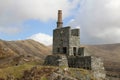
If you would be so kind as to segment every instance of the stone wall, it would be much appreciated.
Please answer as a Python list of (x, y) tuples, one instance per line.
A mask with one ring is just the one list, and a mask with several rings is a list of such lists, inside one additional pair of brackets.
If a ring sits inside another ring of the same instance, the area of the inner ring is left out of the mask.
[(75, 56), (78, 55), (78, 52), (80, 44), (80, 30), (78, 29), (71, 29), (70, 42), (69, 44), (70, 48), (69, 47), (70, 51), (70, 53), (68, 54), (73, 55)]
[[(53, 32), (53, 54), (66, 54), (68, 55), (69, 53), (69, 42), (70, 34), (71, 30), (70, 32), (70, 27), (63, 27), (65, 28), (55, 29)], [(63, 47), (66, 48), (66, 53), (65, 52), (64, 50), (63, 52)]]
[(106, 77), (106, 71), (105, 73), (103, 62), (101, 58), (97, 58), (92, 56), (69, 56), (68, 59), (68, 63), (69, 67), (77, 68), (81, 68), (85, 69), (90, 70), (93, 72), (94, 78), (95, 76), (98, 80), (103, 79)]
[(81, 56), (93, 56), (89, 53), (91, 52), (88, 52), (87, 48), (83, 47), (80, 46), (78, 51), (78, 55)]
[(80, 44), (80, 35), (79, 37), (80, 33), (79, 35), (80, 31), (79, 29), (70, 29), (72, 28), (68, 26), (68, 27), (59, 28), (58, 30), (58, 28), (53, 31), (53, 54), (60, 54), (73, 55), (77, 55), (78, 53), (79, 48)]
[(106, 73), (104, 68), (103, 59), (102, 59), (98, 57), (93, 57), (92, 55), (91, 59), (92, 58), (91, 60), (92, 64), (91, 62), (91, 66), (93, 73), (94, 77), (95, 77), (99, 80), (101, 80), (105, 78), (106, 77)]
[(84, 56), (85, 55), (84, 51), (84, 47), (80, 47), (78, 50), (78, 55), (80, 56)]
[(80, 30), (78, 29), (72, 29), (71, 32), (71, 36), (80, 36)]
[(64, 55), (58, 54), (60, 55), (57, 54), (55, 55), (48, 55), (45, 60), (44, 65), (55, 66), (61, 66), (68, 67), (68, 61), (66, 56)]
[(68, 59), (68, 63), (69, 67), (79, 68), (83, 68), (86, 69), (91, 70), (91, 56), (83, 56), (85, 57), (77, 56), (69, 56)]

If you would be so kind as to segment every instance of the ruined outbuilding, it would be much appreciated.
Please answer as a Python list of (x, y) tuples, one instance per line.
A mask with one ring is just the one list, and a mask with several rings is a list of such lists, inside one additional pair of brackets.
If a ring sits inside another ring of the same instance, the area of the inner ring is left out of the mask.
[(63, 66), (77, 68), (82, 68), (87, 69), (93, 71), (96, 78), (105, 78), (105, 72), (102, 59), (100, 58), (94, 57), (96, 56), (91, 56), (87, 53), (84, 52), (84, 47), (81, 47), (80, 44), (80, 29), (73, 29), (69, 26), (65, 27), (63, 27), (62, 16), (62, 10), (59, 10), (58, 13), (58, 18), (57, 25), (56, 29), (53, 30), (53, 55), (50, 55), (46, 57), (44, 64), (46, 65), (59, 66)]

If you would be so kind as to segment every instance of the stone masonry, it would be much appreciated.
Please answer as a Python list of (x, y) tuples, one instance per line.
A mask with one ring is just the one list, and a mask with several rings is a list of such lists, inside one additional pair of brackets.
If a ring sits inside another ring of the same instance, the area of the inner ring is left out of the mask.
[(62, 10), (59, 10), (58, 13), (58, 15), (57, 28), (53, 30), (53, 55), (50, 55), (46, 57), (44, 64), (46, 65), (59, 66), (63, 66), (77, 68), (82, 68), (90, 70), (94, 72), (94, 76), (100, 80), (101, 79), (99, 78), (104, 79), (106, 75), (105, 76), (105, 72), (103, 62), (101, 58), (98, 58), (94, 56), (89, 56), (89, 54), (84, 52), (84, 47), (81, 47), (80, 44), (80, 29), (71, 29), (71, 27), (69, 26), (65, 27), (61, 26), (63, 25), (62, 18)]
[(68, 27), (60, 28), (55, 29), (53, 32), (53, 37), (54, 35), (53, 40), (53, 54), (64, 54), (69, 56), (72, 55), (78, 55), (79, 46), (80, 44), (79, 29), (71, 29), (71, 28), (69, 25)]

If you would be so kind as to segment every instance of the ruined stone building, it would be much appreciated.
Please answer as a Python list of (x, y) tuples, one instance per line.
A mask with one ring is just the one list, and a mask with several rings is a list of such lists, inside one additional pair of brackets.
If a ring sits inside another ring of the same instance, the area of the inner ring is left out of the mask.
[(57, 25), (56, 29), (53, 30), (53, 54), (46, 57), (45, 63), (44, 63), (45, 65), (60, 66), (64, 66), (76, 68), (82, 68), (94, 71), (95, 75), (97, 74), (97, 77), (105, 77), (105, 73), (102, 59), (100, 58), (96, 58), (95, 56), (91, 56), (87, 53), (84, 52), (84, 47), (81, 47), (80, 44), (80, 29), (73, 29), (69, 26), (65, 27), (63, 27), (62, 16), (62, 12), (60, 9), (58, 12), (58, 18)]

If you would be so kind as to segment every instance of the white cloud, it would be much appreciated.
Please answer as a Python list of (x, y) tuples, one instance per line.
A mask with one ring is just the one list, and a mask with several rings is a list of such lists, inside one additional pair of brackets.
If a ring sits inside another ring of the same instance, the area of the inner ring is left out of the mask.
[(79, 13), (76, 14), (76, 18), (70, 23), (71, 25), (77, 27), (75, 26), (80, 25), (81, 33), (81, 42), (84, 43), (90, 43), (88, 44), (97, 43), (116, 43), (120, 42), (120, 0), (81, 0), (81, 4), (80, 4), (81, 6), (79, 10)]
[(79, 29), (80, 29), (80, 26), (79, 25), (74, 28)]
[(28, 38), (28, 39), (32, 39), (41, 43), (45, 45), (52, 45), (52, 36), (42, 33), (37, 33), (39, 34), (35, 34), (29, 37)]
[(22, 29), (19, 27), (12, 27), (8, 26), (10, 27), (2, 26), (4, 27), (0, 27), (0, 33), (1, 33), (5, 34), (3, 33), (8, 34), (15, 34), (21, 32)]
[[(71, 15), (70, 12), (71, 11), (77, 8), (77, 5), (79, 5), (80, 0), (0, 0), (0, 26), (5, 29), (4, 27), (9, 26), (11, 26), (15, 24), (16, 26), (23, 23), (27, 20), (32, 19), (43, 21), (47, 21), (53, 19), (53, 20), (57, 18), (56, 17), (57, 13), (56, 15), (58, 9), (62, 9), (63, 10), (63, 14), (64, 18), (70, 15)], [(13, 28), (11, 27), (13, 30), (14, 28), (13, 26)], [(1, 31), (4, 32), (4, 31), (5, 30)]]
[[(63, 11), (63, 17), (65, 18), (72, 14), (76, 14), (76, 18), (71, 20), (69, 24), (76, 27), (76, 26), (80, 26), (81, 32), (81, 42), (84, 43), (113, 43), (120, 42), (120, 19), (120, 0), (0, 0), (0, 32), (9, 34), (10, 33), (16, 33), (20, 31), (21, 31), (21, 26), (18, 26), (23, 23), (27, 20), (32, 19), (43, 21), (53, 20), (56, 19), (57, 15), (57, 13), (56, 15), (58, 9), (62, 9)], [(79, 13), (74, 12), (78, 6), (80, 3)], [(18, 27), (15, 27), (16, 26)]]

